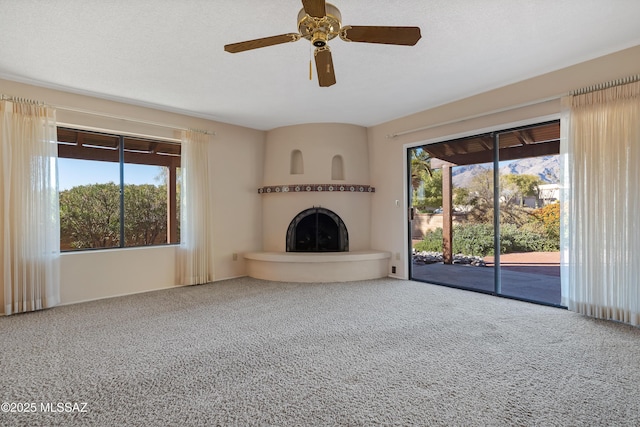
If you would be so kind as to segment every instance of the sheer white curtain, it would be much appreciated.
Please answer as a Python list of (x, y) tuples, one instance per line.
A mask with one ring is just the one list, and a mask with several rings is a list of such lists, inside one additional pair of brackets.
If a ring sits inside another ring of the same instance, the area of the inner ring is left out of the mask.
[(2, 242), (0, 248), (0, 270), (3, 288), (3, 308), (6, 315), (51, 307), (59, 303), (60, 276), (59, 271), (60, 246), (59, 231), (59, 211), (57, 187), (57, 146), (55, 109), (24, 100), (0, 100), (0, 236)]
[(565, 191), (563, 227), (563, 303), (571, 310), (598, 318), (615, 320), (636, 325), (640, 325), (640, 81), (574, 96), (563, 98), (564, 114), (563, 128), (566, 133), (565, 172)]
[(204, 132), (189, 130), (182, 133), (181, 159), (181, 180), (180, 243), (178, 251), (178, 280), (180, 284), (191, 285), (207, 283), (214, 279), (212, 198), (210, 181), (212, 176), (211, 155), (212, 137)]

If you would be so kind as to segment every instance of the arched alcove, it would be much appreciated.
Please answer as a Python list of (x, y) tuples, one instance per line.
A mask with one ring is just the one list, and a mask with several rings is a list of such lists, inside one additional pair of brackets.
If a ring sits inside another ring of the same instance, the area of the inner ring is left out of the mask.
[(344, 164), (343, 159), (341, 155), (335, 155), (332, 160), (331, 173), (331, 180), (345, 180), (344, 168)]
[(303, 156), (301, 150), (296, 149), (291, 152), (290, 171), (290, 175), (297, 175), (304, 174), (304, 167)]

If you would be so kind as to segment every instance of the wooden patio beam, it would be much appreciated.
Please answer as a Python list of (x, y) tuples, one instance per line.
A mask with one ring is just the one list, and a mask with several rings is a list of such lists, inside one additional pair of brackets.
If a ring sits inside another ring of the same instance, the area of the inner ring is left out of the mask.
[[(514, 160), (524, 158), (559, 154), (560, 150), (560, 146), (559, 139), (555, 141), (526, 145), (515, 147), (505, 148), (500, 150), (500, 161), (509, 160)], [(488, 163), (493, 162), (493, 150), (488, 150), (471, 153), (451, 155), (452, 156), (439, 156), (438, 159), (442, 165), (448, 163), (460, 166), (465, 165)], [(432, 169), (434, 164), (432, 161)]]
[(453, 264), (453, 214), (452, 191), (452, 169), (451, 165), (445, 165), (442, 169), (442, 190), (443, 204), (442, 208), (443, 222), (443, 256), (444, 264)]
[(178, 243), (177, 230), (178, 232), (177, 205), (177, 187), (176, 183), (177, 179), (177, 166), (179, 166), (179, 162), (174, 161), (168, 168), (167, 203), (167, 208), (168, 212), (167, 219), (167, 243)]
[[(62, 144), (58, 144), (58, 156), (61, 158), (114, 162), (119, 162), (119, 154), (118, 150), (71, 145)], [(147, 165), (168, 167), (173, 163), (176, 156), (161, 155), (150, 153), (129, 152), (125, 151), (125, 163), (129, 163)]]

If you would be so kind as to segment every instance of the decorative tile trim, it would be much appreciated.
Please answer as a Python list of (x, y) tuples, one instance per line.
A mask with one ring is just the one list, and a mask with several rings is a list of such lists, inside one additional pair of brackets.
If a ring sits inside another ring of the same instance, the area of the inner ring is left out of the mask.
[(292, 185), (266, 186), (258, 189), (258, 194), (287, 193), (325, 192), (339, 192), (362, 193), (375, 193), (375, 188), (369, 185), (345, 184), (294, 184)]

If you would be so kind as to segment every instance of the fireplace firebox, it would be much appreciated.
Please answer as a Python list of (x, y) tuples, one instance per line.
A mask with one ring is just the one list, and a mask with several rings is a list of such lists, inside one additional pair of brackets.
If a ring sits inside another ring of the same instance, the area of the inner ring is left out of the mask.
[(313, 207), (300, 212), (291, 222), (287, 231), (286, 252), (349, 252), (348, 232), (345, 225), (341, 218), (335, 213), (327, 209), (319, 207)]

